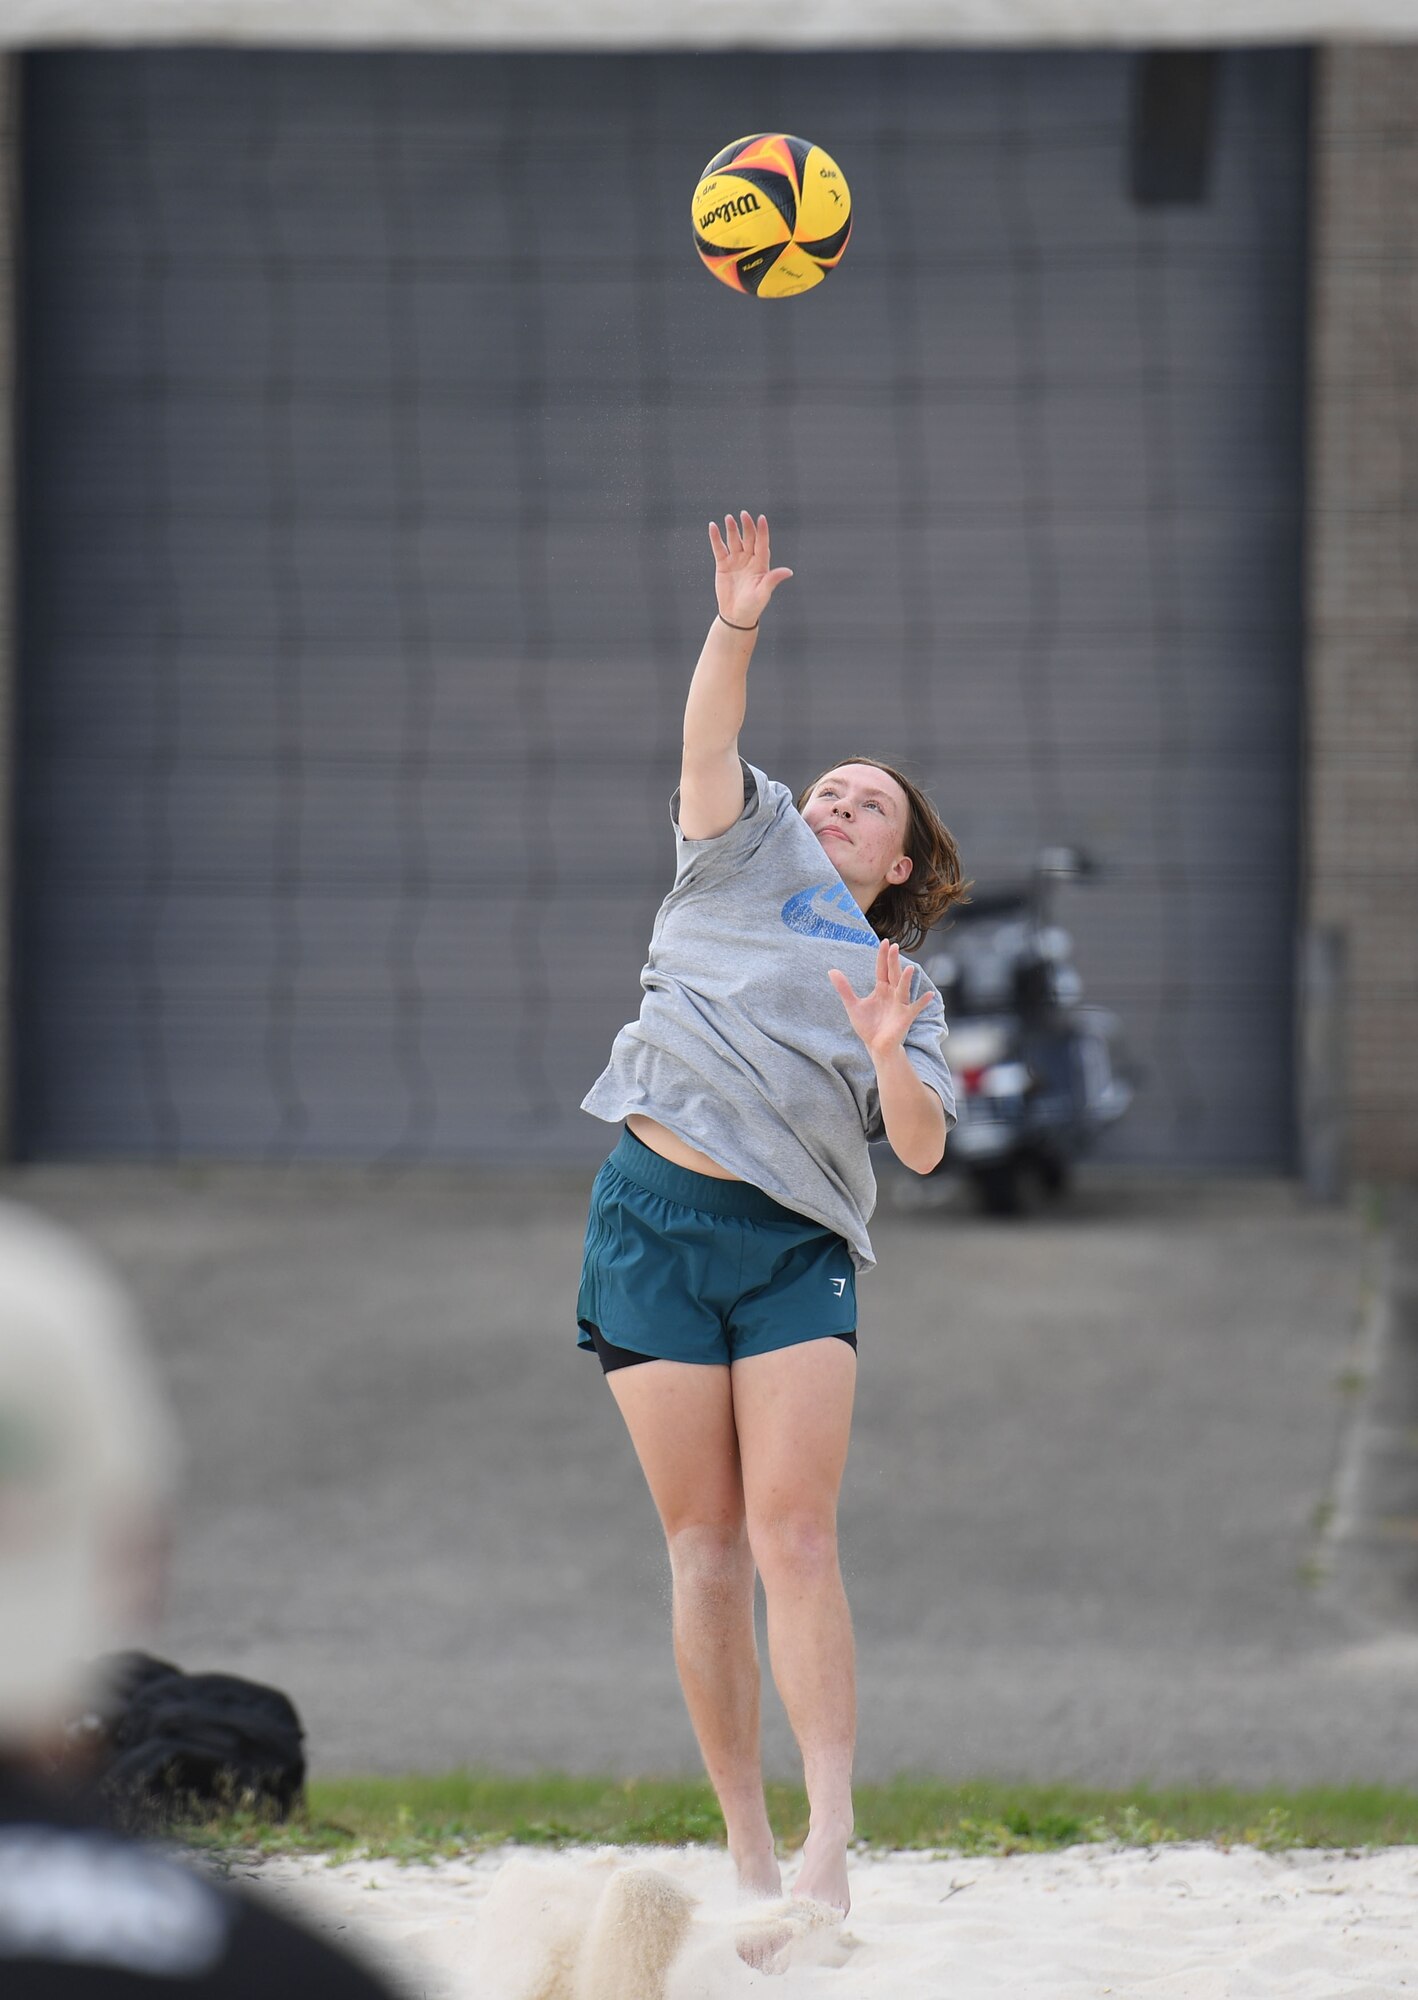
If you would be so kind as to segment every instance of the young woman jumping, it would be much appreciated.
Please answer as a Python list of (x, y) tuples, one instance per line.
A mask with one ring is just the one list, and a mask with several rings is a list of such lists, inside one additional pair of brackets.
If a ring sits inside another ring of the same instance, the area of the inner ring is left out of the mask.
[(955, 1114), (940, 997), (925, 973), (901, 957), (966, 890), (955, 842), (917, 786), (887, 765), (856, 756), (825, 773), (798, 799), (738, 756), (748, 670), (761, 614), (791, 570), (772, 567), (768, 523), (747, 513), (710, 528), (718, 606), (686, 698), (681, 784), (671, 803), (677, 853), (676, 879), (654, 922), (639, 1019), (623, 1028), (583, 1108), (626, 1129), (594, 1182), (578, 1303), (579, 1345), (596, 1351), (626, 1423), (666, 1535), (672, 1568), (674, 1653), (696, 1737), (722, 1810), (741, 1889), (756, 1897), (782, 1891), (761, 1776), (754, 1576), (764, 1579), (772, 1672), (802, 1754), (811, 1821), (793, 1894), (847, 1912), (855, 1723), (854, 1642), (837, 1557), (836, 1516), (857, 1374), (855, 1276), (875, 1262), (866, 1228), (877, 1198), (868, 1142), (884, 1137), (905, 1165), (925, 1175), (938, 1164)]

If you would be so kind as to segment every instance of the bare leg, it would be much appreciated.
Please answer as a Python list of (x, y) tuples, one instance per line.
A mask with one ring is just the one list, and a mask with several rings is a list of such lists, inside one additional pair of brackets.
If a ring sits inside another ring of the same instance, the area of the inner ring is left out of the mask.
[(731, 1372), (749, 1537), (766, 1589), (773, 1675), (802, 1753), (811, 1820), (794, 1894), (847, 1910), (849, 1902), (846, 1856), (853, 1828), (851, 1777), (855, 1740), (855, 1664), (851, 1623), (838, 1563), (835, 1510), (848, 1446), (856, 1367), (854, 1351), (839, 1339), (823, 1338), (737, 1361)]
[(726, 1823), (729, 1847), (743, 1891), (756, 1897), (779, 1894), (781, 1879), (764, 1801), (759, 1737), (761, 1684), (753, 1621), (755, 1568), (747, 1532), (728, 1369), (659, 1360), (613, 1371), (607, 1377), (629, 1430), (664, 1528), (672, 1566), (674, 1655), (695, 1734)]

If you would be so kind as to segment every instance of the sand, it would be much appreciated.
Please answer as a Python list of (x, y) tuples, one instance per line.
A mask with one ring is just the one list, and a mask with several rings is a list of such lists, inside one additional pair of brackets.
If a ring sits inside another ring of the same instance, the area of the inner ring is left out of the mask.
[(757, 1993), (783, 2000), (995, 2000), (1100, 2000), (1358, 2000), (1418, 1991), (1418, 1849), (1271, 1852), (1190, 1844), (1136, 1850), (1096, 1846), (1007, 1858), (859, 1857), (853, 1868), (853, 1908), (845, 1923), (803, 1927), (778, 1953), (776, 1970), (750, 1970), (736, 1951), (736, 1936), (774, 1924), (772, 1909), (735, 1906), (728, 1863), (721, 1849), (581, 1850), (555, 1855), (508, 1848), (467, 1862), (405, 1867), (386, 1861), (273, 1860), (236, 1871), (236, 1881), (364, 1956), (405, 1994), (429, 2000), (588, 2000), (725, 2000)]

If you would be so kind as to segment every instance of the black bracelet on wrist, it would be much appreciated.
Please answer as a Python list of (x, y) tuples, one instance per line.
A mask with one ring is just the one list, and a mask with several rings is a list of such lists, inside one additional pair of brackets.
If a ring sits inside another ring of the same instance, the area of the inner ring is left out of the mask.
[(758, 629), (758, 621), (746, 626), (737, 624), (724, 618), (722, 612), (716, 612), (716, 616), (731, 629), (742, 631), (750, 631)]

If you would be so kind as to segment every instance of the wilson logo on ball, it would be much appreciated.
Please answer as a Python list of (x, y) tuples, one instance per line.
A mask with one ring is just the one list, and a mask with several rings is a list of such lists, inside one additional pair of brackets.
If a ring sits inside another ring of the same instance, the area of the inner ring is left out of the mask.
[(765, 298), (788, 297), (816, 286), (841, 259), (851, 233), (851, 197), (839, 166), (821, 148), (791, 134), (754, 134), (734, 142), (707, 163), (694, 193), (692, 219), (695, 248), (708, 269), (730, 288)]
[(722, 204), (718, 208), (707, 211), (698, 218), (698, 226), (701, 233), (713, 224), (759, 210), (760, 205), (757, 196), (750, 192)]

